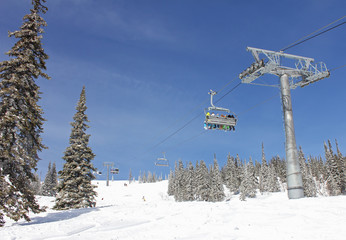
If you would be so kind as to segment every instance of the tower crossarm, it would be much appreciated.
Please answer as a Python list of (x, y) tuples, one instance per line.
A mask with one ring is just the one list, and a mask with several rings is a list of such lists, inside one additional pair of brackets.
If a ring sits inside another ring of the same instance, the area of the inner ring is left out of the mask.
[[(278, 52), (256, 48), (251, 47), (247, 47), (247, 51), (251, 52), (255, 60), (255, 62), (249, 67), (239, 74), (239, 77), (242, 81), (242, 83), (251, 83), (258, 78), (263, 75), (267, 73), (279, 76), (286, 74), (293, 80), (290, 83), (290, 87), (293, 89), (299, 86), (303, 87), (309, 84), (330, 76), (329, 71), (324, 63), (313, 64), (314, 60), (313, 58), (304, 57), (296, 55), (289, 54), (282, 52)], [(289, 59), (290, 61), (285, 61), (285, 67), (283, 64), (283, 59)], [(287, 67), (287, 63), (294, 61), (292, 65)]]

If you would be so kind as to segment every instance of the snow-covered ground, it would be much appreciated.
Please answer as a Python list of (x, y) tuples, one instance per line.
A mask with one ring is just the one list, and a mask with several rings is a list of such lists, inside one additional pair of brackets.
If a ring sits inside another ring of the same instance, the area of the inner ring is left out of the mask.
[[(346, 196), (311, 198), (288, 200), (286, 193), (278, 193), (266, 195), (260, 195), (255, 199), (248, 199), (242, 203), (237, 196), (232, 196), (230, 200), (216, 203), (200, 202), (175, 202), (173, 198), (167, 196), (167, 181), (143, 184), (133, 183), (124, 187), (125, 181), (113, 181), (108, 188), (105, 181), (94, 181), (98, 186), (97, 206), (93, 208), (64, 211), (54, 211), (49, 208), (47, 212), (36, 215), (31, 215), (33, 221), (29, 222), (22, 220), (16, 223), (8, 219), (5, 227), (0, 228), (0, 240), (15, 239), (87, 239), (116, 240), (135, 239), (158, 239), (162, 240), (171, 239), (218, 239), (237, 239), (241, 240), (246, 239), (256, 240), (261, 239), (270, 240), (295, 239), (304, 240), (313, 239), (344, 240), (346, 235)], [(54, 198), (48, 197), (39, 197), (40, 204), (52, 207)]]

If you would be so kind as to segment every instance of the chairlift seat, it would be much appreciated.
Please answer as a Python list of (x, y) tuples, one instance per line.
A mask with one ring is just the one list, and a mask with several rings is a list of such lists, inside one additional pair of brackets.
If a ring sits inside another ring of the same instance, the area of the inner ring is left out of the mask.
[(237, 121), (236, 118), (228, 117), (222, 117), (212, 116), (208, 116), (210, 117), (206, 118), (205, 123), (208, 124), (224, 125), (229, 126), (235, 126)]
[(157, 158), (157, 161), (155, 163), (156, 166), (169, 167), (169, 163), (167, 159), (166, 160), (165, 155), (164, 153), (164, 157), (161, 158)]
[[(213, 97), (216, 93), (217, 92), (211, 90), (209, 93), (211, 97), (211, 102), (210, 100), (211, 107), (206, 108), (205, 111), (206, 117), (204, 122), (205, 124), (205, 128), (208, 129), (225, 129), (222, 127), (226, 126), (230, 128), (231, 129), (235, 127), (237, 122), (237, 118), (235, 114), (234, 114), (228, 109), (214, 106), (213, 101)], [(216, 111), (216, 115), (212, 114), (209, 113)], [(214, 127), (216, 124), (217, 128)], [(221, 111), (223, 114), (220, 114)], [(223, 115), (224, 114), (224, 116), (220, 116)]]

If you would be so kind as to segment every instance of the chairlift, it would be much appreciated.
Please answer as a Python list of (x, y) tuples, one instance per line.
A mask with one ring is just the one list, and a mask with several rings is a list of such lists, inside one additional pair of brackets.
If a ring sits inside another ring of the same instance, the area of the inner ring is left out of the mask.
[(237, 121), (237, 116), (228, 109), (214, 106), (213, 101), (213, 96), (217, 93), (211, 89), (209, 93), (211, 97), (211, 107), (206, 108), (205, 111), (205, 115), (206, 117), (204, 123), (204, 128), (207, 130), (221, 130), (228, 131), (235, 130), (235, 128)]
[(117, 168), (112, 168), (111, 170), (110, 168), (110, 173), (114, 174), (118, 174), (119, 173), (119, 169)]
[(165, 153), (163, 151), (163, 157), (161, 158), (157, 158), (156, 162), (155, 163), (156, 166), (169, 167), (169, 163), (168, 161), (165, 157)]

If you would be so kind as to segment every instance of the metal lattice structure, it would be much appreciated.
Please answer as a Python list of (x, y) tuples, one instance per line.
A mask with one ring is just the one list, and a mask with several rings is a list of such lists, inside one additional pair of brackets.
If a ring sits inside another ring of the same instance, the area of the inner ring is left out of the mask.
[[(330, 76), (330, 74), (324, 62), (323, 63), (313, 64), (314, 60), (313, 58), (304, 57), (285, 53), (266, 50), (256, 48), (248, 47), (247, 50), (251, 52), (255, 60), (253, 64), (241, 73), (240, 72), (239, 77), (242, 81), (242, 83), (256, 84), (253, 81), (265, 74), (270, 74), (278, 76), (281, 76), (286, 73), (289, 77), (289, 84), (291, 89), (294, 89), (299, 86), (302, 87), (309, 85), (309, 84)], [(283, 66), (281, 62), (285, 58), (293, 60), (293, 66)], [(274, 86), (280, 86), (276, 85), (259, 84), (257, 85)], [(264, 57), (261, 60), (262, 55)]]
[[(239, 77), (242, 81), (244, 83), (279, 87), (281, 91), (281, 96), (284, 119), (284, 123), (286, 142), (285, 147), (287, 163), (287, 187), (289, 199), (296, 199), (304, 197), (304, 192), (302, 180), (302, 176), (299, 164), (295, 135), (293, 117), (291, 98), (290, 90), (299, 87), (297, 86), (303, 87), (330, 76), (328, 69), (324, 63), (314, 64), (313, 65), (314, 59), (295, 55), (248, 47), (247, 50), (251, 52), (255, 60), (253, 64), (241, 73), (240, 72)], [(264, 75), (265, 74), (271, 74), (280, 77), (280, 85), (259, 84), (254, 82), (255, 80)], [(288, 60), (292, 61), (290, 66), (282, 64)], [(264, 55), (263, 59), (259, 58)]]

